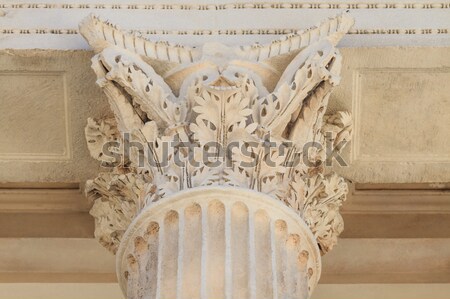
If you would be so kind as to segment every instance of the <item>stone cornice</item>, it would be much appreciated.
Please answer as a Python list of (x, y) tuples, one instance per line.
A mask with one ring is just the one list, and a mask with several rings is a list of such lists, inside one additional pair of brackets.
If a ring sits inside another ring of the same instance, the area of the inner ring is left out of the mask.
[[(248, 2), (223, 1), (219, 2), (191, 3), (187, 2), (169, 3), (165, 1), (146, 3), (142, 1), (119, 3), (112, 1), (93, 1), (87, 0), (80, 3), (71, 3), (61, 0), (49, 2), (41, 1), (8, 2), (0, 4), (0, 34), (9, 36), (0, 44), (0, 48), (88, 49), (76, 26), (88, 12), (94, 12), (115, 23), (121, 23), (120, 19), (129, 18), (122, 26), (127, 30), (133, 29), (143, 35), (149, 35), (156, 40), (162, 39), (192, 45), (199, 45), (207, 41), (218, 41), (234, 44), (250, 44), (254, 42), (267, 42), (281, 35), (296, 33), (299, 28), (315, 25), (319, 21), (339, 12), (350, 10), (355, 19), (355, 25), (340, 45), (345, 47), (378, 46), (449, 46), (448, 37), (450, 30), (446, 21), (450, 4), (446, 1), (435, 2), (421, 1), (344, 1), (322, 1), (318, 2), (304, 1), (297, 2), (287, 1), (279, 3), (274, 1)], [(43, 14), (44, 18), (33, 18), (36, 13)], [(215, 26), (211, 27), (215, 20), (222, 20)], [(178, 17), (171, 19), (173, 12)]]
[(450, 3), (446, 1), (437, 2), (419, 1), (392, 2), (376, 1), (317, 1), (315, 2), (302, 1), (298, 2), (278, 2), (274, 3), (268, 2), (216, 3), (202, 4), (180, 3), (157, 3), (153, 4), (127, 3), (112, 3), (108, 2), (98, 3), (93, 2), (79, 3), (47, 3), (43, 2), (37, 3), (6, 3), (0, 4), (0, 8), (25, 9), (107, 9), (152, 10), (208, 10), (253, 9), (346, 9), (350, 9), (354, 10), (359, 9), (446, 9), (450, 8)]
[[(284, 28), (266, 28), (256, 29), (252, 28), (246, 29), (238, 28), (240, 29), (232, 29), (210, 30), (203, 29), (193, 30), (155, 30), (151, 29), (145, 30), (134, 30), (129, 32), (136, 32), (142, 35), (184, 35), (199, 36), (222, 35), (281, 35), (294, 34), (298, 32), (298, 29)], [(450, 28), (380, 28), (360, 29), (356, 28), (351, 30), (346, 34), (351, 35), (448, 35), (450, 32)], [(45, 28), (0, 28), (0, 33), (7, 35), (79, 35), (79, 29)]]

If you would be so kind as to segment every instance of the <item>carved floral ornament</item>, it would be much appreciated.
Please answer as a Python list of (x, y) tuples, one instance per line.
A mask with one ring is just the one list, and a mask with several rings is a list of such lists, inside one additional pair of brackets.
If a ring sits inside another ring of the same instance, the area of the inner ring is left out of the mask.
[(253, 190), (282, 202), (301, 217), (314, 236), (322, 254), (331, 250), (344, 226), (339, 211), (347, 192), (347, 186), (343, 178), (324, 167), (326, 142), (330, 142), (340, 149), (342, 143), (351, 139), (351, 116), (345, 112), (325, 115), (331, 91), (340, 81), (341, 57), (335, 46), (354, 23), (346, 13), (325, 21), (317, 27), (286, 36), (269, 44), (238, 47), (230, 47), (215, 43), (208, 43), (198, 48), (176, 46), (163, 42), (152, 42), (135, 34), (129, 34), (93, 16), (86, 18), (80, 26), (80, 31), (96, 53), (92, 60), (92, 66), (98, 78), (97, 83), (107, 95), (115, 119), (88, 120), (86, 135), (91, 156), (107, 164), (113, 162), (112, 156), (105, 156), (105, 144), (113, 142), (117, 150), (124, 150), (126, 142), (142, 143), (142, 148), (132, 148), (127, 156), (113, 166), (112, 171), (100, 173), (98, 177), (86, 183), (86, 194), (94, 203), (91, 212), (96, 221), (95, 235), (102, 245), (115, 254), (132, 221), (151, 207), (189, 189), (218, 188), (225, 190)]

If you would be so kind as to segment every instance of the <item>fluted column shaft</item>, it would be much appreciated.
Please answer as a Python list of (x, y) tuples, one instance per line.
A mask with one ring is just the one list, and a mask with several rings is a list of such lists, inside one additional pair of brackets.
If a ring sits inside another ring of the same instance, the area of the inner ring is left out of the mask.
[(314, 237), (301, 218), (281, 203), (263, 194), (242, 189), (221, 187), (208, 187), (178, 193), (162, 203), (151, 206), (144, 210), (131, 225), (125, 235), (117, 255), (118, 277), (122, 288), (128, 299), (148, 298), (163, 299), (210, 299), (307, 298), (317, 284), (320, 273), (320, 254)]

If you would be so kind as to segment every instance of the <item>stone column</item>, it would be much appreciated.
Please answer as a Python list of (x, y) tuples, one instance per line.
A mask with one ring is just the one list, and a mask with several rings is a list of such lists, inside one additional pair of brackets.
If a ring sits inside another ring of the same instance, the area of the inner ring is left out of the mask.
[(88, 121), (86, 135), (91, 155), (109, 169), (87, 183), (86, 194), (93, 202), (91, 213), (96, 219), (95, 235), (99, 242), (117, 256), (117, 276), (126, 298), (190, 299), (247, 298), (308, 298), (320, 279), (321, 256), (332, 248), (343, 229), (343, 221), (338, 211), (348, 190), (344, 179), (324, 167), (327, 142), (339, 150), (351, 136), (351, 116), (345, 112), (325, 115), (331, 89), (340, 82), (341, 57), (335, 46), (354, 22), (346, 14), (327, 20), (317, 27), (286, 36), (267, 45), (231, 47), (216, 43), (208, 43), (199, 48), (176, 46), (161, 42), (152, 42), (137, 35), (124, 32), (94, 16), (88, 17), (80, 26), (80, 31), (96, 52), (92, 66), (98, 78), (97, 82), (109, 98), (114, 118)]

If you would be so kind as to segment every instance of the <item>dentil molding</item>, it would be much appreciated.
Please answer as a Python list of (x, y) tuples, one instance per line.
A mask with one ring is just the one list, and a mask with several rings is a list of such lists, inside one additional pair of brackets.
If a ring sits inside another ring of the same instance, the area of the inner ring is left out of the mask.
[[(47, 1), (29, 0), (8, 0), (0, 4), (0, 33), (6, 37), (0, 44), (0, 49), (57, 49), (61, 50), (88, 49), (89, 45), (83, 39), (77, 27), (79, 22), (89, 13), (101, 14), (103, 18), (122, 26), (124, 30), (133, 30), (149, 37), (153, 40), (161, 40), (193, 46), (198, 46), (212, 41), (235, 45), (250, 44), (256, 42), (267, 43), (281, 35), (296, 33), (298, 29), (315, 25), (321, 20), (334, 15), (339, 11), (348, 10), (355, 19), (355, 24), (341, 42), (341, 47), (369, 47), (406, 46), (410, 47), (449, 46), (449, 29), (448, 19), (449, 1), (399, 0), (395, 1), (383, 0), (310, 1), (306, 0), (281, 2), (273, 0), (251, 2), (227, 0), (196, 3), (185, 1), (169, 1), (159, 0), (150, 2), (142, 0), (119, 3), (113, 0), (94, 1), (88, 0), (75, 3), (62, 0)], [(36, 18), (36, 13), (42, 17)]]
[[(95, 235), (101, 244), (117, 255), (117, 273), (122, 289), (129, 299), (148, 296), (158, 298), (217, 298), (233, 296), (244, 298), (282, 296), (307, 298), (320, 278), (320, 255), (331, 250), (344, 226), (339, 210), (347, 192), (347, 185), (342, 177), (326, 169), (325, 164), (328, 144), (337, 150), (350, 139), (352, 128), (350, 115), (344, 111), (325, 116), (330, 92), (340, 82), (341, 56), (335, 46), (353, 24), (352, 18), (343, 14), (324, 22), (318, 27), (285, 36), (269, 44), (231, 47), (218, 43), (207, 43), (198, 49), (149, 40), (123, 31), (91, 15), (80, 24), (80, 31), (97, 54), (92, 58), (92, 66), (97, 76), (97, 83), (108, 96), (114, 119), (89, 120), (86, 129), (87, 143), (92, 156), (111, 168), (86, 184), (86, 194), (94, 203), (91, 213), (96, 219)], [(117, 162), (117, 154), (124, 151), (131, 142), (135, 146)]]
[(397, 1), (387, 2), (383, 2), (375, 1), (371, 2), (359, 1), (342, 1), (338, 2), (334, 1), (320, 1), (310, 2), (306, 1), (290, 2), (268, 2), (218, 3), (201, 4), (189, 3), (156, 3), (152, 4), (146, 3), (110, 3), (107, 1), (99, 3), (91, 2), (87, 1), (86, 3), (28, 3), (6, 3), (0, 4), (0, 8), (29, 9), (88, 9), (92, 8), (99, 9), (129, 9), (134, 10), (138, 9), (149, 10), (218, 10), (241, 9), (444, 9), (450, 7), (450, 3), (445, 1), (429, 3), (424, 1), (409, 1), (401, 2)]

